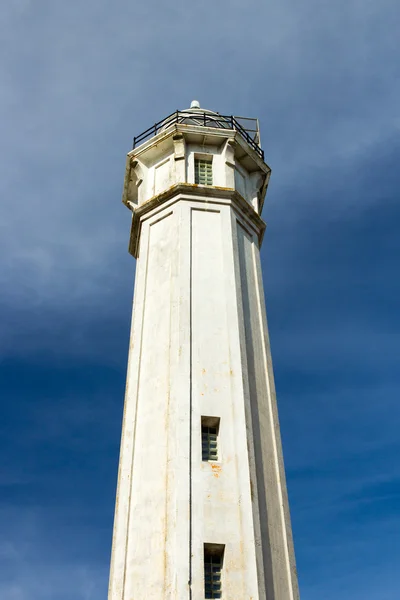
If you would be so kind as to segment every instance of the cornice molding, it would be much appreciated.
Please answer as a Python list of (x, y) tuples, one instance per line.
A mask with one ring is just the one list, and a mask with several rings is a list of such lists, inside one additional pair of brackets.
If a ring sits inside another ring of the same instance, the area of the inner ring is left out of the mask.
[(138, 256), (141, 227), (142, 223), (158, 208), (162, 206), (168, 207), (177, 202), (182, 201), (191, 201), (206, 202), (208, 206), (215, 204), (230, 204), (237, 213), (238, 213), (251, 225), (257, 236), (259, 245), (261, 247), (266, 226), (266, 224), (263, 220), (248, 202), (234, 189), (214, 186), (210, 187), (193, 184), (183, 183), (179, 183), (172, 186), (167, 190), (153, 197), (137, 208), (133, 203), (127, 203), (132, 212), (132, 222), (129, 246), (129, 251), (136, 259)]

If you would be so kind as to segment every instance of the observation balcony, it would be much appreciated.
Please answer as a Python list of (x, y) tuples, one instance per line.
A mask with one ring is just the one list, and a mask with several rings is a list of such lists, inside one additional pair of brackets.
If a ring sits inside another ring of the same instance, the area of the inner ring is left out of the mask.
[(184, 124), (223, 129), (227, 129), (237, 131), (240, 135), (264, 162), (264, 152), (261, 147), (260, 142), (259, 124), (257, 119), (242, 117), (221, 115), (212, 111), (202, 109), (196, 106), (197, 102), (193, 102), (191, 108), (180, 111), (178, 110), (164, 118), (133, 138), (133, 149), (152, 137), (176, 124)]

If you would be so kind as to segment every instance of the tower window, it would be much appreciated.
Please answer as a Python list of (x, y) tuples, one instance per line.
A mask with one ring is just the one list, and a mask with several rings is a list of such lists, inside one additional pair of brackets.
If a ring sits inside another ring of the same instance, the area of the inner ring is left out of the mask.
[(219, 422), (219, 418), (215, 417), (202, 417), (202, 424), (201, 428), (202, 436), (202, 461), (218, 461), (218, 444)]
[(204, 577), (205, 599), (222, 599), (222, 571), (224, 547), (223, 545), (215, 544), (204, 544)]
[(195, 183), (205, 185), (213, 185), (212, 168), (212, 159), (201, 159), (195, 158)]

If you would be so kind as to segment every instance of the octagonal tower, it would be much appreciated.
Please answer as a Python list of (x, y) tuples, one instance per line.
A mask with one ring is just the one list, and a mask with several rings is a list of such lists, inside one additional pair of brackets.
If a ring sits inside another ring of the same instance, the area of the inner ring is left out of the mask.
[(190, 109), (175, 112), (134, 139), (134, 148), (127, 156), (123, 202), (133, 212), (129, 249), (137, 263), (110, 577), (109, 600), (198, 600), (209, 597), (230, 600), (298, 600), (298, 591), (260, 265), (259, 251), (265, 228), (261, 214), (270, 174), (261, 148), (257, 121), (226, 116), (202, 109), (195, 100)]

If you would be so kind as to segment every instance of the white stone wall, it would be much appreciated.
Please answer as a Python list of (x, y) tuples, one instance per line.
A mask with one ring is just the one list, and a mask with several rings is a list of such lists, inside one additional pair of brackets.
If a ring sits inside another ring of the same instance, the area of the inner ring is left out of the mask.
[[(199, 185), (196, 193), (174, 195), (140, 213), (140, 237), (125, 405), (110, 581), (109, 600), (199, 600), (204, 597), (203, 543), (224, 544), (223, 600), (296, 600), (298, 595), (266, 321), (259, 258), (257, 227), (236, 202), (215, 190), (212, 197), (203, 195)], [(208, 463), (201, 460), (201, 416), (220, 417), (219, 462)], [(186, 153), (189, 178), (191, 157), (199, 150), (192, 146)]]
[[(254, 532), (252, 514), (246, 428), (241, 370), (241, 358), (238, 321), (236, 287), (232, 241), (231, 208), (227, 206), (220, 206), (211, 204), (212, 209), (208, 209), (207, 205), (191, 207), (192, 255), (192, 283), (191, 287), (192, 305), (192, 420), (193, 442), (192, 448), (193, 468), (192, 486), (193, 494), (192, 527), (193, 533), (193, 598), (204, 598), (202, 548), (204, 543), (225, 544), (223, 587), (225, 598), (258, 598)], [(201, 416), (216, 416), (220, 418), (219, 441), (221, 459), (218, 463), (201, 461)]]
[(261, 549), (257, 556), (259, 573), (263, 572), (263, 579), (260, 583), (266, 598), (291, 600), (298, 597), (298, 590), (283, 461), (273, 373), (266, 316), (259, 252), (254, 242), (254, 236), (250, 230), (237, 220), (235, 252), (238, 258), (238, 278), (240, 285), (239, 319), (242, 341), (245, 346), (245, 370), (246, 380), (244, 388), (247, 423), (251, 431), (252, 445), (249, 454), (253, 499), (253, 514), (258, 516), (255, 519), (255, 530), (256, 546)]
[(155, 144), (143, 147), (129, 153), (127, 163), (124, 191), (124, 203), (136, 207), (145, 203), (155, 196), (166, 191), (174, 185), (180, 183), (195, 184), (195, 158), (212, 158), (213, 186), (235, 189), (252, 206), (255, 211), (259, 213), (258, 198), (264, 182), (270, 170), (260, 159), (247, 155), (247, 163), (252, 166), (250, 172), (243, 163), (243, 148), (238, 152), (239, 145), (235, 139), (226, 134), (222, 137), (220, 131), (217, 139), (218, 143), (212, 142), (212, 133), (207, 136), (203, 136), (203, 143), (192, 143), (185, 132), (167, 133)]
[(144, 598), (187, 598), (189, 567), (188, 553), (189, 541), (189, 428), (187, 424), (189, 419), (189, 373), (188, 369), (189, 337), (182, 320), (182, 298), (180, 299), (181, 256), (178, 234), (179, 211), (174, 209), (148, 216), (142, 231), (139, 258), (136, 273), (134, 304), (121, 449), (119, 479), (114, 532), (109, 598), (113, 600)]

